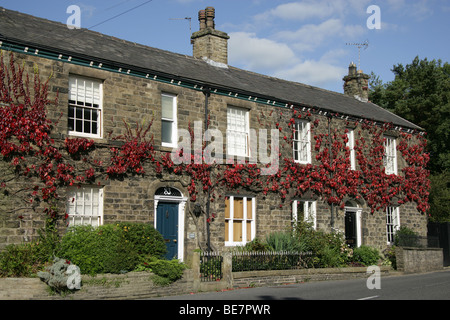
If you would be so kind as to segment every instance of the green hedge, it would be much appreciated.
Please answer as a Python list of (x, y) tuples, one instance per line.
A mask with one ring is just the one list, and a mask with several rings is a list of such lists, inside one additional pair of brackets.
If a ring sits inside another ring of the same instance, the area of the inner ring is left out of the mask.
[(160, 259), (166, 252), (166, 247), (162, 237), (152, 226), (147, 224), (127, 223), (121, 223), (114, 225), (105, 225), (95, 228), (88, 226), (79, 226), (69, 229), (61, 240), (60, 246), (56, 256), (67, 259), (79, 267), (83, 274), (114, 273), (120, 273), (133, 270), (145, 256), (153, 256)]

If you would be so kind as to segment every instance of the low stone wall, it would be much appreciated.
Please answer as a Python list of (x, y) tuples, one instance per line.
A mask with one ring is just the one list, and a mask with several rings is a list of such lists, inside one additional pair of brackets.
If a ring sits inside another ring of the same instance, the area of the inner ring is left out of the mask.
[(125, 274), (108, 274), (93, 276), (82, 275), (82, 285), (81, 289), (72, 293), (62, 296), (55, 294), (51, 295), (48, 286), (38, 278), (0, 278), (0, 300), (113, 300), (140, 299), (183, 294), (189, 293), (192, 289), (192, 270), (185, 270), (183, 277), (179, 280), (167, 286), (158, 286), (154, 284), (151, 279), (152, 273), (146, 272), (132, 272)]
[(402, 247), (396, 247), (396, 256), (397, 270), (406, 273), (413, 273), (434, 271), (443, 269), (443, 248), (424, 248)]
[[(290, 283), (298, 283), (312, 281), (340, 280), (345, 279), (367, 278), (372, 274), (367, 272), (367, 267), (348, 267), (346, 268), (328, 268), (310, 269), (288, 270), (258, 271), (233, 272), (233, 285), (235, 288), (244, 287), (253, 287), (271, 285), (278, 285)], [(380, 269), (381, 275), (388, 275), (392, 268), (383, 265)]]
[[(94, 277), (83, 275), (81, 290), (63, 296), (57, 295), (50, 295), (49, 287), (38, 278), (0, 278), (0, 300), (121, 300), (144, 299), (164, 296), (179, 295), (199, 292), (218, 291), (227, 289), (253, 287), (268, 285), (277, 285), (313, 281), (336, 280), (368, 277), (367, 268), (325, 268), (321, 269), (280, 270), (272, 271), (225, 272), (223, 280), (212, 282), (201, 282), (192, 269), (185, 270), (183, 278), (167, 286), (160, 286), (154, 285), (151, 279), (152, 273), (144, 272), (133, 272), (118, 275), (112, 274), (98, 275)], [(381, 275), (390, 273), (390, 267), (381, 267)]]

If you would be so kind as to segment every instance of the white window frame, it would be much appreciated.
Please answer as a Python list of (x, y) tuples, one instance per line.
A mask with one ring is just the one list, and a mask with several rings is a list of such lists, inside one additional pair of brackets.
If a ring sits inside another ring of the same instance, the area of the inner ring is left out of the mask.
[[(177, 138), (177, 96), (173, 94), (167, 93), (161, 93), (161, 144), (163, 147), (167, 147), (176, 148), (178, 143)], [(162, 101), (163, 97), (169, 98), (172, 99), (172, 117), (174, 118), (164, 118), (162, 114)], [(162, 123), (163, 121), (170, 122), (172, 126), (172, 141), (171, 143), (163, 141), (162, 130)]]
[(298, 213), (299, 215), (298, 209), (299, 203), (304, 206), (303, 207), (303, 211), (304, 215), (303, 220), (304, 222), (311, 223), (314, 230), (316, 230), (317, 226), (317, 201), (305, 200), (294, 200), (292, 204), (292, 223), (294, 224), (298, 222)]
[(354, 130), (352, 129), (348, 129), (347, 135), (348, 139), (348, 141), (346, 145), (349, 149), (350, 153), (350, 169), (352, 170), (356, 170), (356, 159), (354, 145), (355, 144), (354, 137)]
[(303, 164), (311, 164), (311, 129), (310, 122), (302, 120), (297, 120), (294, 125), (293, 142), (293, 157), (295, 162)]
[[(79, 187), (72, 187), (67, 190), (67, 203), (66, 208), (68, 215), (68, 226), (85, 225), (99, 226), (103, 224), (103, 188), (95, 186), (83, 186)], [(98, 193), (98, 203), (94, 203), (94, 194)], [(77, 199), (78, 194), (81, 194), (82, 199)], [(94, 208), (96, 207), (98, 212), (94, 215)], [(88, 202), (86, 199), (89, 194), (90, 199)], [(75, 213), (78, 211), (82, 213)]]
[(386, 210), (386, 226), (387, 240), (387, 244), (392, 245), (394, 244), (396, 231), (398, 231), (400, 227), (400, 216), (399, 207), (387, 207)]
[(385, 173), (388, 174), (397, 174), (397, 157), (396, 138), (394, 137), (385, 136), (384, 139), (384, 157)]
[[(230, 155), (244, 157), (250, 157), (249, 137), (250, 139), (249, 120), (249, 110), (244, 108), (237, 107), (231, 106), (227, 106), (227, 154)], [(244, 118), (243, 119), (238, 113), (242, 113)], [(236, 123), (236, 121), (240, 121), (240, 124)], [(241, 144), (240, 148), (237, 144)], [(241, 119), (237, 118), (241, 117)]]
[[(68, 134), (72, 136), (76, 136), (94, 138), (101, 138), (103, 133), (103, 85), (102, 81), (85, 77), (73, 75), (69, 75), (69, 85), (68, 104), (69, 108), (68, 113)], [(97, 133), (84, 133), (85, 125), (94, 123), (93, 120), (84, 120), (85, 112), (89, 110), (92, 114), (95, 110), (97, 113)], [(87, 101), (89, 96), (87, 90), (86, 89), (90, 85), (92, 92), (92, 102)], [(82, 118), (77, 118), (77, 109), (82, 109)], [(81, 121), (82, 126), (81, 131), (77, 131), (77, 121)], [(69, 121), (73, 121), (73, 130), (70, 130)], [(70, 116), (71, 112), (69, 110), (74, 107), (73, 118)], [(98, 91), (98, 95), (94, 94), (97, 89)], [(92, 106), (86, 105), (88, 103), (92, 103)], [(84, 82), (82, 87), (79, 82)], [(98, 105), (98, 107), (94, 107), (94, 105)], [(76, 88), (74, 93), (74, 87)]]
[[(228, 222), (228, 241), (225, 241), (225, 246), (235, 246), (244, 245), (254, 239), (256, 234), (256, 198), (252, 197), (240, 196), (229, 196), (228, 199), (230, 205), (229, 210), (229, 218), (225, 217), (225, 221)], [(243, 198), (243, 219), (238, 219), (234, 217), (234, 198)], [(238, 220), (242, 222), (242, 241), (234, 241), (234, 224), (233, 222)], [(248, 218), (247, 205), (247, 201), (251, 201), (252, 215), (251, 219)], [(247, 239), (247, 225), (250, 221), (250, 239)], [(225, 230), (226, 233), (226, 227)]]

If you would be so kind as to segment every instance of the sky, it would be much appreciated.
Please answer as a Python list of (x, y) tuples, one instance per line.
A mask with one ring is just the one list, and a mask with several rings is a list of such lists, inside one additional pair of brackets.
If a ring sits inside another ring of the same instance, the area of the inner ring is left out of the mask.
[[(77, 5), (81, 10), (80, 22), (81, 27), (137, 43), (187, 55), (192, 55), (191, 32), (199, 31), (198, 11), (213, 5), (216, 13), (216, 29), (226, 32), (230, 37), (228, 50), (229, 56), (229, 65), (255, 72), (343, 93), (343, 78), (348, 72), (348, 65), (353, 62), (368, 74), (374, 73), (384, 82), (393, 81), (394, 75), (390, 70), (397, 64), (410, 64), (417, 55), (421, 59), (449, 61), (450, 45), (448, 33), (450, 29), (450, 0), (319, 0), (162, 0), (38, 0), (0, 0), (0, 7), (14, 10), (66, 24), (74, 12), (67, 10), (70, 5)], [(358, 49), (358, 44), (369, 44)]]

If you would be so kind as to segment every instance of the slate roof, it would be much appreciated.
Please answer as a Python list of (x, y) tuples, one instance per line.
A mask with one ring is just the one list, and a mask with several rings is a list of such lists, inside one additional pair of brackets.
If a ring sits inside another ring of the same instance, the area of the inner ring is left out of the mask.
[(200, 59), (134, 43), (85, 29), (71, 30), (64, 24), (32, 16), (0, 7), (0, 41), (32, 46), (41, 49), (91, 60), (104, 61), (120, 66), (128, 66), (169, 76), (175, 79), (184, 80), (213, 87), (265, 98), (291, 104), (312, 107), (350, 116), (388, 123), (407, 128), (421, 130), (421, 128), (402, 118), (370, 102), (364, 103), (340, 93), (330, 91), (292, 81), (288, 81), (251, 72), (233, 67), (221, 68), (213, 66)]

